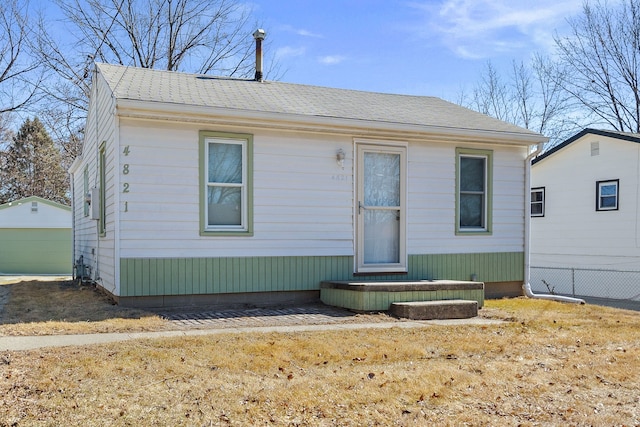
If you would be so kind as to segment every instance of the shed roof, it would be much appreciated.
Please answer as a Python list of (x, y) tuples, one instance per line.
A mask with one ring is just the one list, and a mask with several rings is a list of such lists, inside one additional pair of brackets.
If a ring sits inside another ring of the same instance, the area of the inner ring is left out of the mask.
[(24, 198), (5, 203), (0, 205), (0, 210), (14, 207), (33, 202), (39, 202), (62, 210), (71, 211), (71, 207), (60, 203), (56, 202), (37, 196), (31, 196)]
[(423, 132), (439, 129), (460, 130), (483, 133), (500, 134), (517, 142), (530, 144), (547, 141), (544, 136), (528, 130), (443, 100), (436, 97), (403, 95), (360, 91), (279, 82), (220, 77), (156, 70), (99, 63), (96, 67), (98, 72), (102, 75), (117, 101), (132, 101), (145, 103), (147, 108), (172, 106), (176, 111), (185, 106), (200, 107), (227, 111), (235, 115), (254, 115), (287, 117), (297, 121), (324, 119), (345, 121), (352, 125), (359, 126), (374, 123), (379, 126), (406, 127)]

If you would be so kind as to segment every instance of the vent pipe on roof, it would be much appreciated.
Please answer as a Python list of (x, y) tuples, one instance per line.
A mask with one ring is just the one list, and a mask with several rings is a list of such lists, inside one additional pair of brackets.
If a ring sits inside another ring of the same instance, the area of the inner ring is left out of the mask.
[(263, 60), (262, 47), (262, 40), (264, 40), (266, 36), (266, 32), (262, 29), (257, 29), (253, 34), (254, 39), (256, 40), (256, 62), (255, 81), (263, 81), (263, 75), (262, 64)]

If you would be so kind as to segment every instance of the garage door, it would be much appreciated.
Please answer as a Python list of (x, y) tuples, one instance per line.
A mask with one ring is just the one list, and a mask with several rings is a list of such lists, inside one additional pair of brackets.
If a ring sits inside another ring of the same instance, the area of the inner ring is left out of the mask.
[(71, 228), (66, 229), (0, 229), (0, 273), (5, 274), (58, 274), (71, 275), (72, 269), (71, 234)]

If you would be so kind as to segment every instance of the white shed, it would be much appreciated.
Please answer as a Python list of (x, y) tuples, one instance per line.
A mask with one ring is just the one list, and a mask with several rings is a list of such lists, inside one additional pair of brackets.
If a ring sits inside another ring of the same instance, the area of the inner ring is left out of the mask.
[(26, 198), (0, 205), (0, 274), (60, 274), (71, 275), (73, 263), (71, 249), (71, 208), (36, 196)]
[(366, 280), (476, 279), (485, 283), (487, 293), (519, 292), (524, 278), (525, 215), (528, 184), (525, 180), (531, 146), (546, 141), (546, 137), (433, 97), (375, 93), (247, 79), (225, 78), (102, 64), (97, 64), (94, 74), (82, 156), (72, 165), (75, 254), (90, 268), (91, 278), (123, 304), (147, 305), (201, 304), (282, 301), (318, 295), (323, 280)]

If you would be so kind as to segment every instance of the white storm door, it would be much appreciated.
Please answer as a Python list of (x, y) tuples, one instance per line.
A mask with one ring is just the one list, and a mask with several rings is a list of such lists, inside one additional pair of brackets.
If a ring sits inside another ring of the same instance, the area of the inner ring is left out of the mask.
[(403, 272), (407, 270), (406, 249), (406, 214), (405, 210), (406, 174), (406, 146), (364, 145), (358, 143), (357, 156), (357, 186), (356, 209), (357, 257), (356, 272)]

